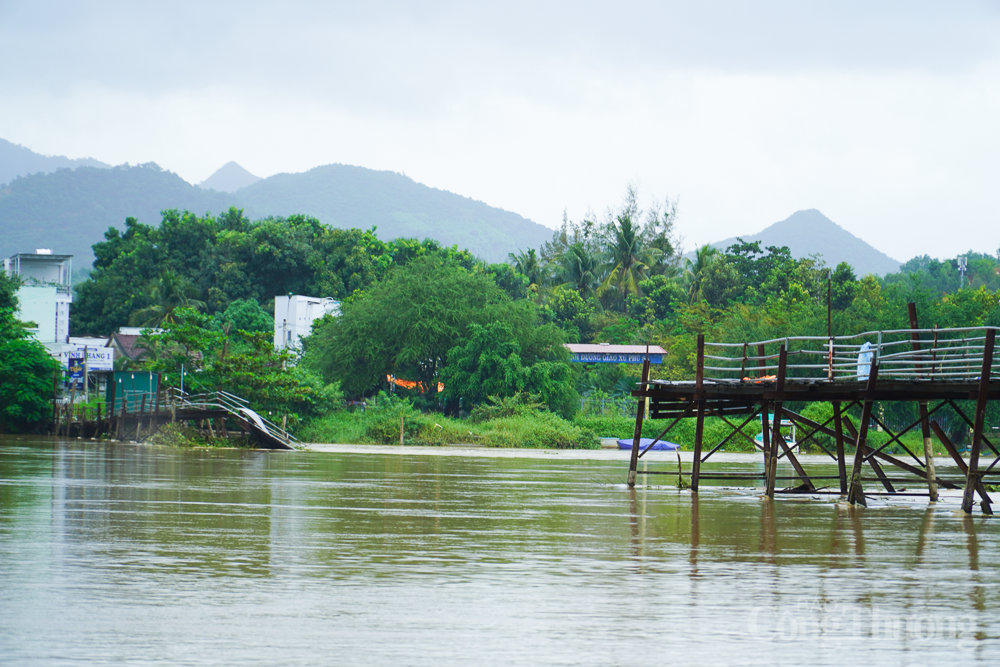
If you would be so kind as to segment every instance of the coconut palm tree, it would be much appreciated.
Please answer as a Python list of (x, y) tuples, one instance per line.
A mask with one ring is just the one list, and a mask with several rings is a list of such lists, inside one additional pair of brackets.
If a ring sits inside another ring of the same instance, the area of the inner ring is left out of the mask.
[(558, 275), (562, 285), (576, 290), (584, 300), (592, 297), (602, 281), (604, 257), (601, 252), (594, 252), (581, 242), (571, 243), (556, 259)]
[(529, 281), (529, 289), (532, 284), (537, 287), (541, 287), (544, 281), (544, 269), (534, 248), (527, 251), (519, 251), (516, 255), (512, 253), (507, 254), (511, 262), (517, 272), (527, 277)]
[(152, 305), (134, 312), (130, 317), (130, 325), (154, 328), (175, 323), (174, 314), (177, 308), (184, 307), (193, 308), (199, 310), (205, 308), (205, 303), (193, 298), (197, 293), (197, 289), (190, 280), (168, 269), (161, 273), (158, 278), (150, 282), (147, 288)]
[(651, 266), (656, 265), (663, 253), (660, 249), (644, 246), (640, 226), (634, 221), (634, 212), (631, 207), (625, 207), (607, 227), (605, 232), (608, 257), (608, 273), (597, 290), (597, 295), (603, 298), (612, 294), (617, 306), (623, 309), (628, 295), (642, 296), (639, 283), (647, 277)]
[(707, 244), (696, 250), (694, 263), (689, 259), (686, 260), (685, 277), (687, 284), (689, 295), (689, 303), (694, 303), (700, 299), (702, 295), (702, 284), (706, 269), (716, 257), (718, 250), (714, 247)]

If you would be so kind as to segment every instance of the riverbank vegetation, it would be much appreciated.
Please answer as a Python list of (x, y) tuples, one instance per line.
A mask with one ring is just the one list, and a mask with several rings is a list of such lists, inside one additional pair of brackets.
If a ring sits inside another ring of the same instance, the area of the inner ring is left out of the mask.
[[(166, 210), (158, 226), (128, 219), (124, 233), (111, 228), (94, 248), (96, 259), (89, 279), (78, 285), (71, 318), (74, 334), (107, 334), (123, 325), (151, 326), (140, 343), (144, 356), (128, 362), (132, 368), (158, 371), (167, 386), (184, 385), (188, 391), (223, 389), (243, 397), (272, 421), (284, 421), (301, 439), (321, 441), (399, 443), (401, 415), (404, 442), (435, 444), (472, 441), (493, 446), (593, 447), (599, 437), (630, 437), (638, 366), (570, 363), (564, 343), (653, 344), (668, 351), (663, 363), (652, 367), (652, 378), (693, 379), (697, 335), (719, 342), (741, 342), (797, 335), (834, 335), (908, 327), (906, 304), (915, 301), (922, 326), (1000, 326), (1000, 263), (990, 254), (969, 253), (964, 276), (955, 261), (916, 257), (890, 276), (857, 276), (850, 265), (826, 266), (821, 257), (794, 258), (788, 249), (740, 241), (721, 251), (706, 245), (685, 258), (674, 230), (677, 208), (669, 199), (640, 211), (637, 192), (630, 187), (619, 205), (576, 221), (566, 218), (547, 244), (511, 255), (507, 264), (487, 264), (463, 249), (412, 239), (381, 240), (376, 229), (336, 229), (306, 215), (250, 221), (236, 208), (216, 217)], [(300, 350), (273, 350), (274, 295), (303, 294), (339, 299), (341, 313), (318, 320)], [(880, 419), (893, 426), (912, 422), (912, 406), (885, 403), (878, 406)], [(967, 439), (967, 425), (946, 409), (937, 418), (959, 444)], [(760, 425), (753, 423), (726, 448), (748, 448)], [(687, 446), (694, 426), (681, 422), (669, 438)], [(519, 412), (482, 417), (483, 412), (520, 400)], [(724, 426), (708, 420), (708, 439)], [(649, 424), (643, 435), (657, 436), (659, 424)]]
[(30, 336), (23, 322), (18, 321), (14, 315), (18, 306), (17, 290), (20, 284), (0, 272), (0, 433), (36, 432), (45, 428), (52, 417), (53, 411), (51, 401), (53, 384), (60, 370), (59, 363), (51, 357), (45, 347)]

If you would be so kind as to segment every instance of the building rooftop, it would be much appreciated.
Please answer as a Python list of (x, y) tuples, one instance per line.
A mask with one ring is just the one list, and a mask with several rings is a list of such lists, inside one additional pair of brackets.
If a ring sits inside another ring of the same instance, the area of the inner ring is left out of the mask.
[(657, 354), (661, 355), (667, 353), (664, 349), (657, 345), (620, 345), (599, 343), (601, 344), (565, 344), (564, 346), (575, 354), (644, 354), (648, 351), (651, 355)]

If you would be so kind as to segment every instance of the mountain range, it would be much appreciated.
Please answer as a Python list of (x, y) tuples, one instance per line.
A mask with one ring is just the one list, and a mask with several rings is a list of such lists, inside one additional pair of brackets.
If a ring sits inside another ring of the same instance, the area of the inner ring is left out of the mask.
[[(900, 262), (892, 258), (846, 230), (815, 209), (797, 211), (787, 219), (773, 224), (756, 234), (749, 234), (739, 237), (748, 242), (760, 241), (762, 249), (771, 246), (787, 246), (796, 259), (818, 254), (831, 269), (844, 260), (852, 265), (858, 278), (868, 274), (881, 275), (899, 272)], [(735, 236), (709, 245), (723, 251), (739, 241)], [(685, 256), (693, 259), (693, 252)]]
[(101, 168), (111, 168), (107, 164), (90, 158), (72, 159), (62, 156), (47, 156), (36, 153), (25, 147), (0, 138), (0, 184), (7, 183), (16, 177), (34, 173), (50, 173), (63, 168), (73, 169), (83, 166)]
[[(111, 166), (90, 158), (76, 159), (38, 155), (29, 149), (0, 139), (0, 185), (0, 222), (0, 257), (45, 247), (78, 257), (77, 267), (85, 267), (93, 260), (91, 246), (102, 239), (107, 227), (123, 228), (126, 216), (155, 226), (165, 208), (217, 214), (235, 205), (252, 219), (307, 213), (336, 228), (376, 228), (380, 238), (389, 240), (401, 237), (432, 238), (447, 246), (458, 245), (489, 261), (504, 261), (509, 253), (539, 247), (552, 236), (552, 230), (516, 214), (456, 194), (422, 185), (402, 174), (339, 164), (317, 167), (306, 172), (259, 178), (234, 162), (227, 163), (197, 187), (155, 164)], [(798, 212), (756, 234), (741, 236), (746, 241), (761, 241), (762, 246), (788, 246), (796, 258), (819, 254), (830, 267), (847, 260), (859, 275), (897, 273), (900, 264), (813, 209)], [(736, 242), (735, 237), (711, 244), (722, 250)]]
[(200, 215), (207, 212), (217, 214), (235, 205), (251, 218), (308, 214), (331, 226), (342, 228), (376, 228), (379, 238), (387, 240), (403, 237), (432, 238), (447, 246), (455, 245), (491, 262), (505, 261), (508, 253), (539, 246), (551, 238), (554, 231), (521, 216), (460, 195), (422, 185), (401, 174), (338, 164), (321, 166), (299, 174), (279, 174), (260, 180), (235, 163), (227, 164), (197, 187), (152, 163), (135, 166), (85, 166), (89, 161), (41, 162), (29, 155), (20, 171), (15, 161), (4, 162), (7, 172), (16, 176), (0, 189), (0, 257), (44, 247), (80, 257), (78, 266), (88, 265), (93, 257), (91, 248), (111, 225), (123, 229), (125, 217), (134, 217), (148, 224), (157, 225), (164, 209), (185, 209)]

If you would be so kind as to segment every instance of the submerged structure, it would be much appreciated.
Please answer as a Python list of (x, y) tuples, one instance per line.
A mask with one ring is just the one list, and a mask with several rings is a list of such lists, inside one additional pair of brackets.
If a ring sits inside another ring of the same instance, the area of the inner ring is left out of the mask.
[[(1000, 366), (995, 359), (996, 328), (918, 329), (915, 306), (909, 304), (910, 329), (868, 332), (851, 336), (795, 337), (745, 343), (715, 343), (698, 336), (695, 381), (650, 380), (648, 360), (644, 363), (639, 388), (631, 394), (639, 400), (628, 478), (628, 486), (634, 486), (638, 474), (682, 475), (686, 471), (638, 470), (638, 460), (683, 418), (696, 418), (694, 457), (689, 472), (691, 490), (697, 492), (701, 480), (763, 481), (767, 496), (777, 493), (843, 493), (852, 504), (866, 504), (865, 484), (878, 484), (886, 495), (924, 495), (937, 501), (938, 488), (963, 489), (962, 509), (970, 514), (978, 496), (983, 513), (992, 514), (987, 480), (1000, 478), (1000, 445), (987, 438), (985, 421), (989, 402), (1000, 399), (1000, 378), (991, 379)], [(749, 438), (742, 429), (758, 418), (762, 423), (763, 471), (701, 473), (701, 466), (734, 438)], [(839, 466), (837, 476), (813, 474), (802, 464), (780, 428), (789, 421), (798, 428), (798, 443), (812, 442)], [(915, 403), (917, 419), (894, 434), (872, 408), (880, 401), (901, 401)], [(971, 440), (966, 458), (934, 417), (948, 407), (971, 428)], [(833, 416), (820, 424), (788, 408), (789, 403), (829, 402), (833, 408)], [(932, 436), (938, 440), (963, 477), (941, 478), (935, 472)], [(716, 416), (731, 429), (719, 442), (705, 442), (705, 417)], [(666, 420), (666, 426), (652, 444), (640, 447), (643, 422), (647, 420)], [(922, 431), (923, 449), (907, 447), (901, 437), (917, 427)], [(877, 446), (868, 444), (872, 424), (889, 435), (888, 442)], [(777, 463), (783, 459), (793, 467), (794, 475), (778, 476)], [(814, 437), (820, 434), (832, 437), (835, 446), (826, 447)], [(916, 482), (925, 490), (917, 493), (896, 487)], [(886, 450), (895, 444), (906, 453), (892, 454)], [(860, 409), (857, 425), (847, 413)]]

